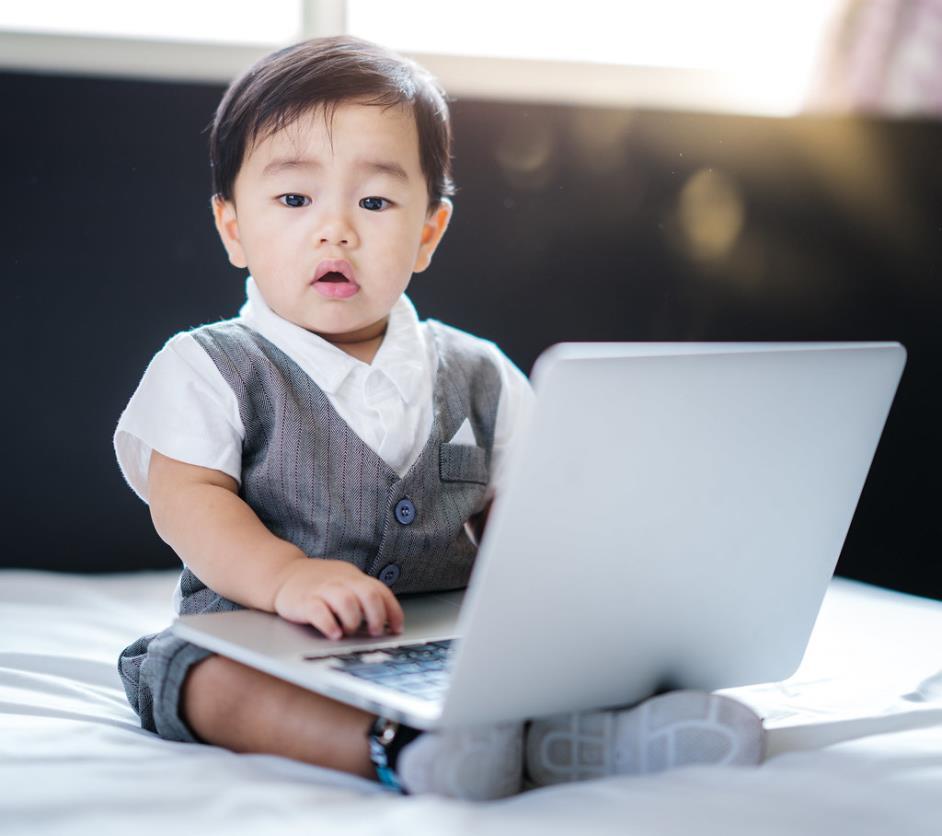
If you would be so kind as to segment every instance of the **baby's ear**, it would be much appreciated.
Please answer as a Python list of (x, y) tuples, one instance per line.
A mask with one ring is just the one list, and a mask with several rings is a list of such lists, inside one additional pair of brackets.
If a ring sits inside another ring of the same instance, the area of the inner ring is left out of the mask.
[(453, 204), (447, 197), (443, 197), (439, 203), (430, 211), (423, 227), (418, 251), (413, 272), (423, 272), (429, 265), (433, 255), (447, 228), (453, 213)]
[(241, 244), (239, 227), (234, 203), (223, 198), (219, 193), (211, 198), (211, 206), (217, 231), (227, 252), (230, 263), (238, 268), (244, 268), (248, 266), (244, 251)]

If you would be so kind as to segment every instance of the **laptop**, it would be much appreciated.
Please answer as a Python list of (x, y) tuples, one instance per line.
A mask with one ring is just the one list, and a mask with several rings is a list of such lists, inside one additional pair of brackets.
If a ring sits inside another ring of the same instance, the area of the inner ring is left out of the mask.
[(798, 667), (846, 536), (904, 366), (906, 354), (900, 343), (799, 343), (559, 344), (545, 351), (534, 366), (535, 411), (508, 464), (507, 483), (495, 501), (466, 592), (404, 596), (405, 630), (401, 635), (327, 640), (316, 629), (253, 610), (182, 616), (174, 622), (174, 633), (201, 646), (317, 692), (424, 729), (473, 725), (630, 704), (670, 688), (710, 690), (787, 679)]

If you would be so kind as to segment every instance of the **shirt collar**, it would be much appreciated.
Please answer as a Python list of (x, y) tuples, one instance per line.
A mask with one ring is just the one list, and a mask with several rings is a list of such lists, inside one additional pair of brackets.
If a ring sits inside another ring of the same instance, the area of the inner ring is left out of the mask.
[(404, 293), (390, 311), (386, 334), (372, 364), (373, 368), (381, 370), (392, 382), (405, 402), (409, 404), (415, 403), (423, 391), (422, 381), (430, 375), (428, 354), (417, 311)]
[(380, 370), (389, 378), (405, 402), (414, 403), (421, 395), (423, 377), (429, 374), (427, 352), (417, 313), (411, 301), (403, 294), (390, 311), (386, 334), (371, 365), (364, 364), (321, 337), (281, 317), (268, 306), (253, 278), (249, 276), (246, 281), (246, 300), (238, 314), (244, 322), (287, 354), (327, 393), (334, 394), (357, 368)]

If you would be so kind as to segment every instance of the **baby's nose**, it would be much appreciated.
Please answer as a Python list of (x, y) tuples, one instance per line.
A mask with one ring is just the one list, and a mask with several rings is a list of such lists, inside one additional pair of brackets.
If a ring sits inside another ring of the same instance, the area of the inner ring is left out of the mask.
[(319, 244), (332, 244), (344, 246), (349, 246), (354, 242), (355, 233), (348, 219), (340, 214), (333, 214), (322, 221), (315, 233)]
[(317, 234), (317, 238), (321, 244), (331, 244), (348, 245), (353, 241), (354, 235), (353, 231), (348, 224), (341, 221), (333, 221), (328, 223), (322, 224)]

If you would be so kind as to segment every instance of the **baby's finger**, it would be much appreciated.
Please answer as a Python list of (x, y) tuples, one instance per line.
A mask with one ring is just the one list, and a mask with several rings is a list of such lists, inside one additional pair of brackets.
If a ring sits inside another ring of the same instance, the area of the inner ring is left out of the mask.
[(313, 600), (309, 607), (308, 618), (309, 622), (328, 638), (335, 640), (342, 637), (343, 632), (334, 614), (325, 602), (319, 598)]
[(380, 636), (384, 633), (387, 620), (386, 596), (382, 593), (388, 592), (385, 587), (374, 583), (366, 583), (358, 591), (359, 598), (370, 635), (375, 636)]
[(337, 585), (323, 590), (321, 595), (339, 621), (345, 634), (353, 634), (358, 630), (363, 619), (363, 611), (358, 598), (348, 587)]
[(389, 589), (384, 587), (382, 591), (384, 596), (386, 614), (385, 617), (391, 633), (401, 633), (404, 626), (404, 614), (401, 606), (398, 600), (395, 596)]

